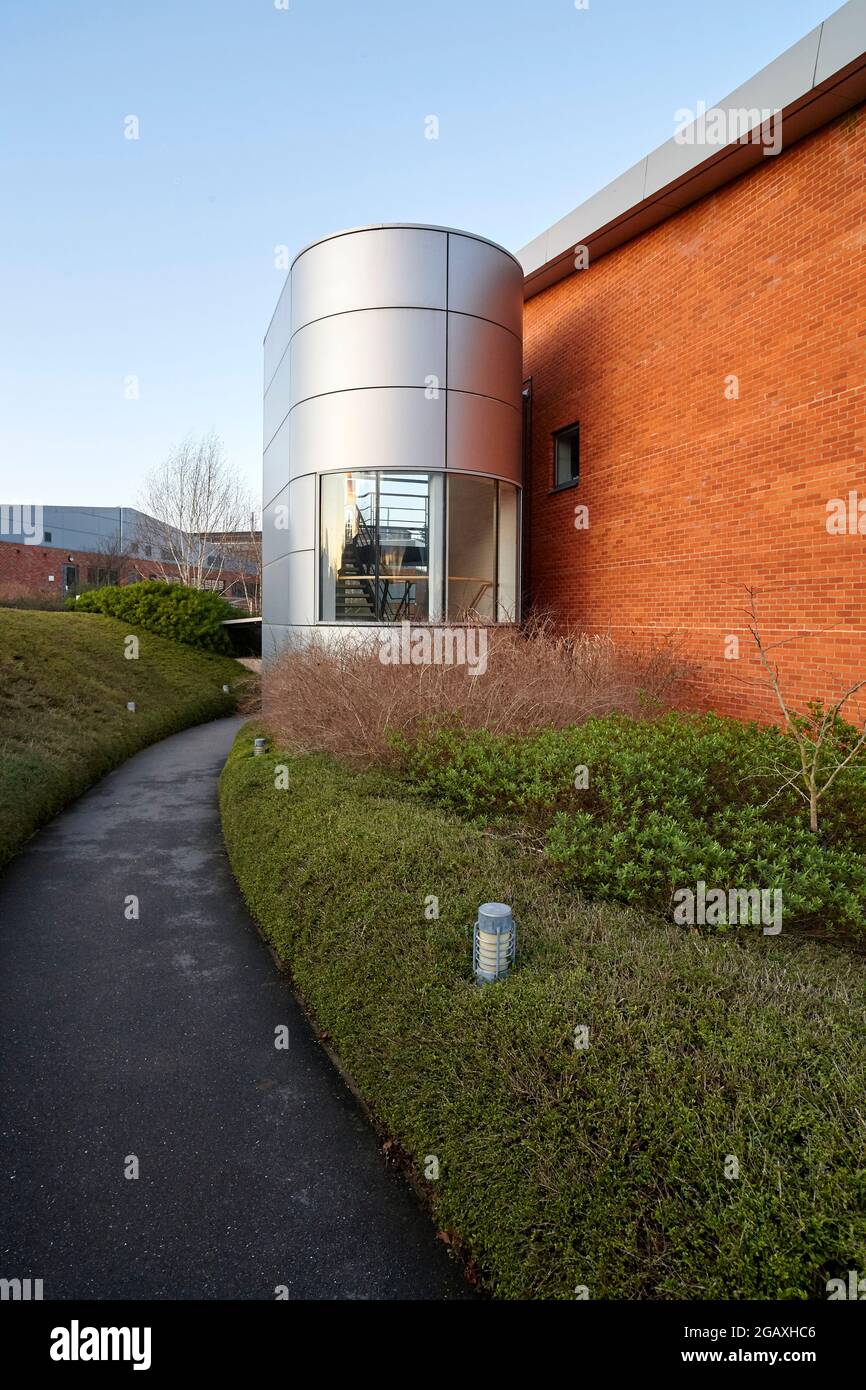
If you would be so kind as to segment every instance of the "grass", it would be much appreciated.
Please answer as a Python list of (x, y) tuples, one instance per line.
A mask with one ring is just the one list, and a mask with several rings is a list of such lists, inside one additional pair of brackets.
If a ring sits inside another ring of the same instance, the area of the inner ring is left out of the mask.
[[(114, 619), (96, 615), (0, 609), (0, 866), (7, 862), (29, 835), (98, 778), (144, 746), (188, 726), (234, 712), (237, 688), (250, 679), (232, 659), (207, 654), (148, 633), (139, 633), (139, 659), (125, 659), (125, 637), (138, 630)], [(136, 702), (135, 714), (126, 709), (128, 699)], [(234, 688), (227, 696), (221, 689), (225, 682)]]
[[(583, 1285), (592, 1299), (825, 1299), (826, 1280), (866, 1266), (864, 1107), (866, 1072), (862, 1026), (866, 996), (862, 961), (845, 949), (801, 938), (703, 935), (611, 904), (587, 904), (555, 878), (543, 857), (421, 800), (384, 771), (351, 771), (325, 755), (250, 757), (253, 728), (244, 729), (220, 781), (223, 825), (232, 866), (251, 909), (368, 1105), (382, 1134), (394, 1140), (422, 1181), (428, 1155), (438, 1158), (440, 1177), (426, 1184), (436, 1222), (461, 1249), (485, 1289), (498, 1299), (572, 1299)], [(478, 903), (491, 898), (511, 903), (521, 932), (519, 962), (510, 980), (479, 991), (471, 979), (469, 934)], [(575, 1049), (575, 1028), (589, 1028), (589, 1049)], [(275, 786), (275, 764), (289, 767), (287, 789)]]

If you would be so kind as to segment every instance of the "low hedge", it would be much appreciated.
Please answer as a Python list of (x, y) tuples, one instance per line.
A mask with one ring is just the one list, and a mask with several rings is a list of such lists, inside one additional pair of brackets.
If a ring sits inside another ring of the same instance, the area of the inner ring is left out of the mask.
[[(521, 737), (450, 727), (429, 729), (403, 749), (409, 780), (420, 793), (473, 819), (503, 819), (533, 834), (568, 884), (593, 896), (671, 915), (676, 891), (701, 881), (724, 891), (754, 887), (782, 891), (784, 927), (866, 935), (866, 751), (847, 767), (820, 802), (819, 835), (808, 830), (808, 807), (786, 782), (796, 771), (797, 751), (792, 739), (778, 729), (718, 717), (671, 714), (647, 722), (616, 715), (591, 719), (578, 726)], [(839, 722), (824, 757), (842, 756), (856, 740), (857, 731)]]
[(110, 586), (86, 591), (77, 598), (70, 598), (65, 605), (70, 611), (103, 613), (181, 643), (198, 647), (207, 651), (228, 654), (231, 650), (230, 642), (222, 624), (223, 620), (236, 616), (235, 611), (227, 601), (215, 593), (156, 580), (148, 580), (124, 586)]
[[(419, 799), (380, 772), (353, 773), (324, 756), (250, 755), (254, 726), (240, 734), (221, 778), (221, 809), (229, 858), (247, 902), (377, 1119), (420, 1176), (435, 1155), (440, 1176), (427, 1184), (435, 1219), (474, 1264), (483, 1286), (497, 1298), (575, 1298), (584, 1287), (592, 1299), (824, 1299), (826, 1280), (866, 1264), (866, 1181), (860, 1117), (866, 1072), (861, 1029), (866, 993), (861, 962), (834, 946), (791, 936), (721, 936), (685, 931), (616, 906), (586, 904), (554, 878), (543, 857)], [(479, 991), (471, 978), (470, 930), (478, 903), (492, 898), (512, 903), (520, 931), (519, 960), (509, 980)], [(589, 1027), (589, 1049), (575, 1049), (575, 1028)]]

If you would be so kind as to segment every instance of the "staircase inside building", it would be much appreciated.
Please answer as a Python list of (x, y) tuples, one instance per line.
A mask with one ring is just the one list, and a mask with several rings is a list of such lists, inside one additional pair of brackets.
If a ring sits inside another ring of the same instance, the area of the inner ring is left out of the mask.
[[(342, 561), (336, 584), (335, 616), (338, 621), (363, 623), (376, 622), (398, 622), (414, 615), (418, 583), (427, 577), (419, 567), (418, 580), (405, 578), (406, 570), (413, 570), (427, 551), (427, 526), (380, 526), (377, 546), (373, 531), (358, 510), (353, 523), (347, 521), (342, 554)], [(382, 568), (396, 570), (399, 577), (380, 572)], [(382, 558), (387, 556), (387, 565), (383, 567)]]

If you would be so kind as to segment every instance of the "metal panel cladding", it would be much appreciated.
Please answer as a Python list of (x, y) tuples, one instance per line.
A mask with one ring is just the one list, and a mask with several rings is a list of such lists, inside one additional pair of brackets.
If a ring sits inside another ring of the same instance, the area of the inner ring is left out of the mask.
[(264, 527), (277, 528), (281, 517), (291, 518), (279, 537), (266, 537), (262, 613), (273, 644), (280, 646), (294, 628), (316, 625), (317, 499), (321, 474), (356, 469), (471, 472), (521, 484), (523, 272), (513, 255), (483, 238), (452, 229), (404, 224), (375, 226), (335, 234), (311, 245), (296, 255), (265, 340), (264, 453)]

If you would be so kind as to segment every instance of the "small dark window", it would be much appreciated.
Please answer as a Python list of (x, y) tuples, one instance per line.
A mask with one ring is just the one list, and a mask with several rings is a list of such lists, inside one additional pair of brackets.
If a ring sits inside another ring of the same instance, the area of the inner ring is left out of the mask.
[(578, 482), (580, 472), (579, 423), (554, 433), (554, 487), (566, 486)]
[(52, 539), (52, 531), (45, 531), (43, 535), (43, 543), (51, 543)]
[(110, 586), (115, 587), (118, 583), (118, 571), (106, 568), (98, 567), (88, 567), (86, 572), (87, 576), (87, 583), (100, 587)]
[(146, 558), (150, 558), (152, 553), (152, 549), (151, 545), (147, 544), (144, 547), (144, 553)]

